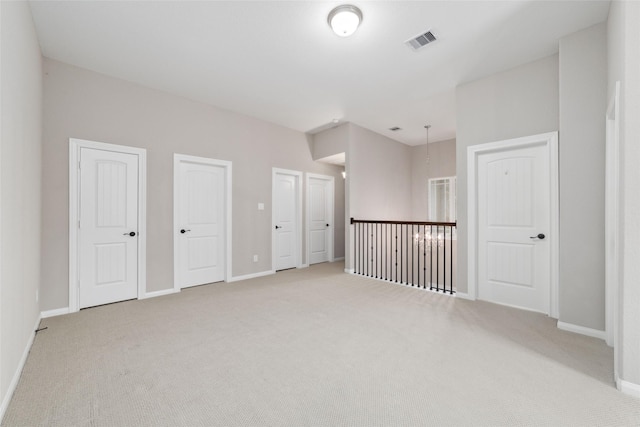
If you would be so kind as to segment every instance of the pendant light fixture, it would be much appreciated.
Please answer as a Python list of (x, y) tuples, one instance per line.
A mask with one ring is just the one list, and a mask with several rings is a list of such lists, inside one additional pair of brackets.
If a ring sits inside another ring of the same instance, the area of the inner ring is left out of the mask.
[(431, 126), (432, 125), (425, 125), (424, 127), (426, 130), (426, 161), (425, 165), (428, 165), (430, 160), (429, 153), (429, 130)]
[(362, 21), (362, 12), (358, 7), (351, 5), (342, 5), (333, 9), (329, 14), (327, 20), (329, 25), (336, 34), (341, 37), (347, 37), (351, 35), (355, 32)]
[[(443, 246), (444, 237), (442, 233), (438, 233), (436, 227), (436, 233), (432, 234), (433, 226), (424, 226), (423, 231), (420, 231), (413, 236), (414, 244), (419, 247), (423, 248), (425, 252), (430, 252), (432, 248), (439, 248)], [(425, 125), (426, 133), (426, 155), (424, 167), (428, 177), (429, 175), (429, 165), (430, 161), (429, 150), (429, 130), (432, 125)]]

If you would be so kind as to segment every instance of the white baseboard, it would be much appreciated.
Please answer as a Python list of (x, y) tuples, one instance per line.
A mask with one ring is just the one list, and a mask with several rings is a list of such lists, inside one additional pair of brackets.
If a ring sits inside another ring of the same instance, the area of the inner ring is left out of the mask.
[(464, 293), (462, 292), (456, 291), (456, 293), (454, 294), (456, 298), (460, 298), (462, 299), (474, 301), (475, 299), (471, 297), (468, 293)]
[(354, 274), (354, 270), (352, 269), (345, 268), (344, 271), (346, 273), (350, 274)]
[(148, 292), (146, 292), (143, 297), (139, 298), (140, 299), (146, 299), (156, 297), (173, 294), (179, 292), (179, 290), (176, 291), (173, 287), (168, 289), (163, 290)]
[(309, 265), (307, 262), (306, 264), (302, 264), (295, 268), (301, 269), (299, 268), (308, 268), (309, 266)]
[(623, 393), (631, 396), (636, 398), (640, 398), (640, 385), (623, 380), (618, 378), (616, 381), (616, 385), (619, 391)]
[(232, 277), (229, 281), (229, 282), (233, 282), (251, 279), (270, 275), (275, 274), (275, 271), (271, 270), (267, 271), (266, 271), (245, 275)]
[(557, 328), (562, 330), (580, 334), (600, 339), (606, 340), (606, 332), (604, 331), (594, 329), (559, 321), (557, 323)]
[(30, 337), (24, 350), (15, 372), (0, 407), (0, 424), (2, 421), (4, 416), (12, 397), (15, 390), (17, 386), (35, 337), (36, 332), (34, 332), (38, 329), (41, 319), (39, 315), (32, 330)]
[(343, 256), (341, 257), (335, 257), (332, 262), (343, 261), (345, 260), (345, 257)]
[(62, 315), (69, 314), (69, 310), (68, 306), (63, 308), (56, 309), (44, 311), (40, 314), (41, 319), (58, 316)]

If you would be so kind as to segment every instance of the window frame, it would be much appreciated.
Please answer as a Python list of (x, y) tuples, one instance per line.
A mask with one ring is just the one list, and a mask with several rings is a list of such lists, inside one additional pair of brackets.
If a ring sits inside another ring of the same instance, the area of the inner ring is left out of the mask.
[[(428, 215), (429, 221), (434, 221), (437, 205), (435, 195), (435, 182), (446, 180), (449, 186), (449, 189), (446, 194), (446, 195), (450, 217), (443, 220), (439, 220), (435, 222), (457, 222), (457, 176), (446, 176), (444, 177), (434, 177), (428, 179), (427, 199), (428, 207)], [(452, 192), (454, 196), (451, 196)]]

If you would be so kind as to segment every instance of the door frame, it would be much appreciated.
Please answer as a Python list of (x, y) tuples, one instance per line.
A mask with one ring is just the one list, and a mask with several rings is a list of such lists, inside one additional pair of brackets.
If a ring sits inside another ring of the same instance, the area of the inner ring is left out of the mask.
[(173, 245), (174, 249), (173, 253), (174, 263), (174, 292), (180, 292), (182, 288), (180, 286), (179, 256), (179, 249), (178, 230), (181, 226), (178, 223), (178, 207), (180, 200), (180, 189), (179, 168), (180, 162), (185, 162), (220, 167), (224, 168), (225, 184), (225, 188), (224, 201), (225, 205), (224, 212), (225, 269), (224, 276), (224, 281), (228, 283), (231, 279), (232, 265), (232, 162), (223, 160), (174, 153), (174, 162), (173, 167), (174, 171), (173, 196)]
[(605, 252), (605, 302), (605, 323), (606, 341), (608, 345), (614, 348), (614, 375), (617, 383), (618, 375), (618, 342), (619, 320), (618, 316), (620, 265), (620, 183), (619, 160), (620, 151), (619, 134), (619, 110), (620, 82), (616, 81), (614, 93), (610, 101), (605, 118), (606, 122), (605, 205), (605, 237), (606, 241)]
[(329, 208), (329, 217), (331, 218), (331, 222), (328, 243), (328, 262), (334, 262), (334, 253), (335, 225), (334, 210), (335, 178), (332, 176), (310, 173), (306, 173), (306, 224), (306, 244), (307, 264), (310, 264), (310, 238), (311, 230), (310, 224), (311, 220), (310, 213), (311, 208), (310, 185), (310, 180), (313, 179), (323, 180), (329, 183), (329, 192), (328, 196)]
[(549, 316), (557, 319), (559, 315), (559, 291), (558, 287), (559, 279), (559, 181), (558, 143), (558, 132), (551, 132), (541, 134), (487, 143), (467, 147), (467, 175), (468, 243), (468, 299), (477, 300), (478, 282), (477, 262), (478, 250), (477, 184), (478, 159), (480, 155), (492, 152), (504, 151), (514, 148), (524, 148), (528, 146), (543, 145), (546, 149), (547, 159), (549, 163), (550, 179), (550, 229), (548, 234), (550, 247), (550, 311)]
[(295, 211), (297, 225), (296, 230), (296, 245), (295, 252), (296, 260), (295, 264), (296, 268), (301, 268), (307, 266), (302, 264), (302, 237), (303, 233), (302, 228), (302, 181), (303, 173), (299, 171), (276, 168), (272, 168), (272, 214), (271, 229), (272, 251), (272, 271), (276, 272), (277, 257), (276, 250), (277, 248), (275, 235), (276, 199), (276, 179), (277, 175), (286, 175), (293, 176), (296, 180), (296, 196)]
[(137, 253), (138, 271), (138, 286), (137, 299), (143, 299), (146, 294), (146, 149), (79, 139), (69, 138), (69, 145), (69, 313), (79, 312), (79, 234), (78, 229), (79, 223), (80, 193), (80, 149), (85, 148), (127, 154), (137, 155), (138, 161), (138, 249)]

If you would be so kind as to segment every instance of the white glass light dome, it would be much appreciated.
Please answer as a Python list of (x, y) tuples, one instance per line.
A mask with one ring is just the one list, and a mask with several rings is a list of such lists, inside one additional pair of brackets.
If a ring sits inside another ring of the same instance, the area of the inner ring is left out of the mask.
[(341, 37), (347, 37), (351, 35), (356, 31), (362, 20), (362, 13), (359, 8), (352, 5), (342, 5), (333, 9), (328, 16), (328, 22), (330, 26), (337, 35)]

